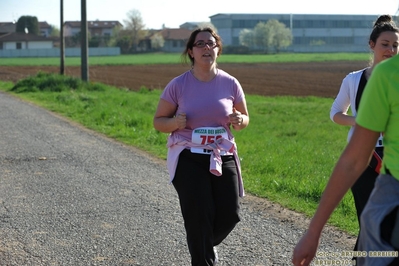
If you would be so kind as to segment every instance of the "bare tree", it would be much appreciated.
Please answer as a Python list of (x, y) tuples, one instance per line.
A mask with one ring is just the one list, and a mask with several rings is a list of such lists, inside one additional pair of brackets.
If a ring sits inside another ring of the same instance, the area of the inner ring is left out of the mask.
[(134, 10), (130, 10), (127, 14), (127, 18), (128, 19), (124, 20), (125, 28), (127, 34), (131, 39), (132, 50), (137, 52), (138, 45), (141, 39), (142, 40), (147, 34), (147, 30), (145, 30), (145, 25), (143, 22), (140, 11), (133, 9)]

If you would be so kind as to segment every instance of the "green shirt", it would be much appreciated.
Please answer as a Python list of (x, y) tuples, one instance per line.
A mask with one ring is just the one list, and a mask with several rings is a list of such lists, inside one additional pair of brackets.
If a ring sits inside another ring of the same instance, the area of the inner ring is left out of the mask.
[(383, 132), (384, 136), (384, 149), (383, 164), (381, 168), (381, 173), (385, 173), (385, 167), (389, 170), (394, 177), (399, 180), (399, 55), (392, 58), (381, 62), (375, 67), (363, 93), (356, 119), (356, 123), (363, 127), (376, 132)]

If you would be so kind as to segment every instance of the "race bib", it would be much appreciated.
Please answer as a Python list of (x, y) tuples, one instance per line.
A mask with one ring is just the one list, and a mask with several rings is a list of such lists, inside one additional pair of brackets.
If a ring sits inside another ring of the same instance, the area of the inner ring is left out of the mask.
[[(218, 139), (222, 138), (229, 139), (228, 136), (227, 130), (223, 127), (200, 127), (202, 128), (197, 128), (192, 131), (192, 138), (191, 142), (195, 143), (196, 144), (204, 145), (215, 142)], [(211, 150), (205, 149), (192, 147), (190, 152), (196, 153), (205, 154), (209, 154), (213, 151)], [(225, 155), (230, 154), (225, 151), (221, 151), (219, 155)]]

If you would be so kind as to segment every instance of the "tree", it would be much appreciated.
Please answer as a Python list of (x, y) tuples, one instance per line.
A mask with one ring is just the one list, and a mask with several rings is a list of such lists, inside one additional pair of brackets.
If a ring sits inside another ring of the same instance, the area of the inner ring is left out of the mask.
[(276, 20), (270, 20), (266, 23), (260, 22), (256, 25), (254, 29), (245, 29), (240, 32), (239, 40), (241, 45), (244, 45), (254, 50), (262, 50), (267, 53), (274, 52), (278, 52), (282, 49), (287, 47), (291, 45), (293, 37), (290, 29), (286, 28), (284, 24), (279, 22)]
[(245, 30), (240, 31), (239, 38), (239, 43), (242, 45), (249, 47), (254, 47), (254, 30), (248, 29), (243, 29)]
[(117, 46), (118, 39), (121, 37), (121, 32), (123, 29), (123, 27), (118, 25), (119, 26), (114, 27), (112, 31), (111, 37), (109, 39), (106, 44), (107, 47), (113, 47)]
[(60, 30), (55, 25), (51, 25), (51, 29), (50, 36), (55, 37), (59, 37), (60, 35)]
[(33, 16), (21, 16), (18, 20), (16, 26), (16, 32), (27, 33), (29, 33), (28, 32), (32, 34), (39, 35), (40, 33), (39, 23), (37, 17)]
[[(130, 36), (131, 40), (131, 46), (132, 44), (131, 50), (136, 51), (140, 40), (144, 38), (146, 36), (147, 32), (145, 29), (145, 24), (144, 24), (142, 19), (141, 14), (138, 10), (134, 9), (130, 10), (127, 14), (128, 19), (124, 21), (125, 25), (125, 29), (128, 35)], [(125, 40), (124, 43), (126, 44)]]
[(287, 47), (291, 45), (292, 43), (293, 37), (290, 29), (289, 29), (284, 25), (286, 24), (281, 23), (277, 20), (271, 19), (273, 20), (269, 20), (266, 24), (266, 28), (268, 29), (268, 33), (269, 35), (267, 39), (268, 41), (268, 48), (273, 50), (277, 52), (278, 53), (282, 49)]
[(102, 38), (99, 36), (95, 36), (91, 37), (88, 41), (88, 47), (100, 47), (100, 42), (101, 44)]
[(266, 50), (267, 49), (267, 45), (268, 31), (265, 25), (265, 23), (261, 22), (255, 26), (253, 35), (254, 41), (253, 39), (254, 48), (258, 50), (258, 49), (262, 49)]
[(120, 36), (122, 37), (118, 38), (116, 45), (121, 48), (121, 53), (124, 54), (128, 53), (130, 50), (132, 45), (131, 44), (131, 39), (127, 36)]
[(164, 41), (165, 43), (163, 36), (159, 33), (154, 34), (151, 38), (151, 48), (155, 50), (160, 50), (164, 45)]

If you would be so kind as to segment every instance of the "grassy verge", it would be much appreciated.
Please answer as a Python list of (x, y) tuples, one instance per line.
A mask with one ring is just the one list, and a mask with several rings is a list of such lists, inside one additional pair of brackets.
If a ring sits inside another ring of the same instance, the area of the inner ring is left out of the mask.
[[(338, 126), (329, 120), (329, 112), (333, 99), (310, 97), (266, 97), (247, 95), (247, 99), (251, 122), (248, 128), (235, 134), (241, 160), (246, 191), (254, 195), (267, 198), (289, 208), (312, 216), (315, 210), (333, 167), (345, 145), (347, 128)], [(13, 87), (8, 83), (0, 83), (0, 88), (43, 107), (61, 114), (90, 128), (127, 144), (135, 146), (165, 160), (167, 134), (161, 133), (153, 129), (152, 120), (161, 91), (144, 89), (137, 92), (123, 90), (101, 84), (86, 84), (77, 79), (51, 74), (37, 74), (39, 75), (21, 81)], [(357, 233), (357, 220), (352, 195), (348, 193), (330, 219), (330, 223), (353, 234)]]
[[(219, 63), (268, 63), (291, 62), (308, 62), (331, 61), (367, 61), (371, 58), (369, 53), (326, 53), (286, 54), (282, 54), (266, 55), (262, 54), (258, 55), (237, 55), (223, 54), (218, 60)], [(94, 57), (90, 57), (88, 60), (89, 65), (132, 65), (155, 64), (172, 64), (181, 63), (180, 54), (174, 53), (155, 53), (153, 54), (141, 54), (129, 55)], [(53, 58), (1, 58), (0, 62), (0, 66), (60, 66), (60, 58)], [(81, 66), (81, 61), (80, 57), (65, 57), (65, 66)]]

